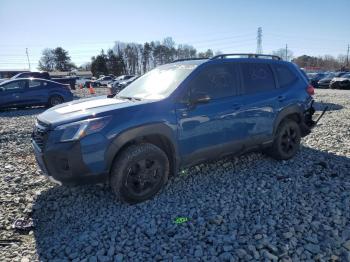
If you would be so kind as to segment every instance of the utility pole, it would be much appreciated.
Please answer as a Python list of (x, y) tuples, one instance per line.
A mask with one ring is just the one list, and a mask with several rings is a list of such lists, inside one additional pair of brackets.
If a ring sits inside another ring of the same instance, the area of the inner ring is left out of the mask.
[(26, 53), (28, 62), (29, 70), (30, 71), (31, 71), (31, 67), (28, 53), (28, 48), (26, 48)]
[(263, 50), (262, 49), (262, 29), (263, 28), (259, 27), (257, 33), (257, 48), (256, 53), (258, 54), (262, 54)]
[(347, 51), (346, 64), (347, 68), (349, 65), (349, 52), (350, 46), (348, 43)]
[(285, 60), (288, 61), (288, 46), (286, 43), (285, 54)]

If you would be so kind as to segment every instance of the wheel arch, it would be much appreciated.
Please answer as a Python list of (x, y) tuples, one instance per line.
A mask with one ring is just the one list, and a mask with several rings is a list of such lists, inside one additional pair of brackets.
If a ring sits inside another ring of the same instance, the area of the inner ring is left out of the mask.
[(300, 126), (303, 120), (303, 111), (300, 107), (299, 105), (292, 105), (285, 108), (281, 111), (278, 114), (276, 118), (274, 123), (273, 134), (274, 135), (276, 134), (278, 127), (283, 120), (285, 119), (289, 119), (293, 120), (299, 124)]
[(116, 136), (106, 152), (106, 155), (108, 171), (110, 173), (114, 161), (119, 154), (121, 152), (129, 146), (133, 144), (145, 143), (149, 143), (153, 144), (163, 150), (166, 154), (169, 160), (170, 167), (171, 173), (176, 174), (179, 166), (179, 157), (176, 139), (176, 131), (164, 123), (157, 123), (155, 124), (151, 124), (144, 126), (135, 127), (127, 130)]

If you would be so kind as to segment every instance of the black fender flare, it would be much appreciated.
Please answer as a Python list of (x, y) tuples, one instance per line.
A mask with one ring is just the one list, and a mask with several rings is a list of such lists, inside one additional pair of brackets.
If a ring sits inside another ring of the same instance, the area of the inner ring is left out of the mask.
[(297, 114), (301, 122), (302, 120), (303, 122), (303, 115), (304, 113), (302, 109), (299, 105), (295, 104), (293, 105), (287, 106), (287, 107), (280, 111), (275, 119), (273, 129), (273, 135), (275, 135), (277, 131), (277, 129), (280, 124), (288, 115)]
[(177, 132), (175, 128), (172, 127), (165, 123), (153, 123), (150, 124), (129, 128), (116, 136), (111, 143), (105, 154), (108, 171), (110, 171), (114, 160), (119, 151), (127, 144), (131, 141), (139, 140), (146, 136), (153, 135), (157, 135), (165, 137), (171, 144), (173, 153), (173, 159), (168, 160), (173, 161), (174, 167), (173, 165), (174, 170), (172, 170), (176, 173), (178, 169), (180, 161), (176, 136)]

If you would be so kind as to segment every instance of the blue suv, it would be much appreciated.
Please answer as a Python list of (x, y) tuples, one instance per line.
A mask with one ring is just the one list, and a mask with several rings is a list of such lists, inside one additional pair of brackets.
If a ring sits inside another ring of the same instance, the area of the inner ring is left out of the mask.
[(228, 54), (216, 56), (210, 59), (199, 59), (179, 60), (158, 67), (140, 77), (115, 96), (103, 96), (95, 98), (78, 100), (53, 107), (38, 116), (32, 136), (32, 141), (37, 161), (43, 172), (58, 183), (67, 184), (108, 181), (115, 194), (123, 201), (130, 203), (137, 203), (153, 197), (164, 185), (171, 174), (177, 174), (178, 170), (210, 159), (215, 159), (230, 154), (240, 154), (254, 150), (262, 150), (277, 159), (287, 160), (294, 156), (299, 149), (301, 137), (306, 136), (317, 123), (312, 118), (314, 113), (312, 96), (314, 92), (313, 87), (308, 84), (308, 80), (298, 67), (275, 56), (250, 54)]

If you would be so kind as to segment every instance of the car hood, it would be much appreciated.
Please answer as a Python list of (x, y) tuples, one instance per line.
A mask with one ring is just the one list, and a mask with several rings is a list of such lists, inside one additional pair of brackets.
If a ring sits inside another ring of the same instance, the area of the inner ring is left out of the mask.
[(51, 108), (47, 110), (38, 116), (38, 120), (39, 120), (53, 127), (63, 124), (90, 118), (108, 111), (115, 110), (121, 108), (133, 106), (140, 104), (147, 103), (146, 101), (136, 101), (136, 102), (124, 99), (108, 98), (105, 96), (96, 97), (87, 99), (81, 99), (59, 105)]

